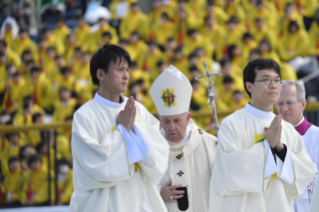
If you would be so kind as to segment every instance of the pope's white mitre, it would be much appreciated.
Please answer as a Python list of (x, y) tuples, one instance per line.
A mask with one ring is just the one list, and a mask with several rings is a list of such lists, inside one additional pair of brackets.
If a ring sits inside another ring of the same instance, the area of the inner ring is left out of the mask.
[(171, 65), (160, 74), (154, 82), (150, 90), (150, 93), (155, 104), (159, 114), (163, 116), (178, 115), (183, 113), (188, 112), (190, 104), (193, 89), (189, 81), (186, 76), (173, 66)]

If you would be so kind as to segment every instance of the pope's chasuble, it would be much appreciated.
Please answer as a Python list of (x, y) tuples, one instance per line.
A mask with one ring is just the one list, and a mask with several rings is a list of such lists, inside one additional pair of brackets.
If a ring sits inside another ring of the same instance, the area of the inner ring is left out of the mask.
[[(311, 161), (315, 163), (318, 170), (319, 164), (319, 127), (315, 126), (310, 123), (304, 118), (295, 126), (294, 125), (295, 128), (303, 138), (304, 144), (307, 151), (311, 160)], [(312, 181), (310, 183), (305, 190), (294, 202), (294, 211), (297, 212), (308, 212), (310, 204), (312, 200), (312, 196), (316, 182), (317, 174)]]
[(97, 93), (94, 99), (89, 101), (84, 105), (75, 113), (72, 128), (72, 150), (74, 161), (74, 172), (73, 176), (74, 188), (74, 192), (71, 199), (70, 207), (70, 211), (79, 212), (136, 212), (162, 212), (167, 210), (156, 188), (165, 173), (167, 168), (169, 149), (167, 142), (160, 133), (158, 126), (158, 122), (142, 105), (136, 102), (136, 116), (135, 120), (134, 133), (130, 130), (128, 131), (121, 125), (117, 125), (117, 118), (120, 111), (125, 109), (124, 108), (128, 99), (121, 95), (123, 103), (116, 103), (106, 100)]
[[(205, 132), (193, 123), (190, 123), (187, 128), (187, 137), (176, 145), (172, 142), (169, 142), (170, 148), (168, 167), (166, 173), (161, 181), (160, 186), (164, 185), (170, 182), (173, 185), (181, 185), (187, 187), (188, 204), (189, 206), (186, 212), (207, 212), (208, 208), (209, 194), (209, 185), (215, 157), (215, 149), (216, 137)], [(166, 202), (166, 206), (169, 212), (176, 212), (180, 211), (177, 202)]]
[(273, 155), (265, 135), (264, 127), (269, 127), (271, 122), (275, 116), (272, 111), (266, 113), (248, 104), (244, 108), (237, 111), (226, 118), (222, 122), (218, 136), (218, 143), (216, 151), (216, 158), (210, 186), (210, 194), (209, 211), (214, 212), (248, 212), (252, 211), (265, 212), (293, 212), (293, 202), (305, 189), (317, 172), (315, 164), (311, 161), (307, 152), (304, 146), (302, 138), (292, 125), (282, 120), (281, 142), (286, 145), (287, 151), (283, 162), (277, 154)]

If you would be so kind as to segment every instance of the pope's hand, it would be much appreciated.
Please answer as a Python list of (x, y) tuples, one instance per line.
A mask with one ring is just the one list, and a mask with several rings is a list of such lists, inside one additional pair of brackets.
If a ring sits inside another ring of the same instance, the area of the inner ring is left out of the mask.
[(279, 116), (275, 116), (273, 120), (268, 128), (266, 127), (263, 129), (266, 131), (265, 135), (265, 139), (267, 140), (271, 148), (277, 147), (276, 146), (279, 141), (280, 143), (281, 131), (282, 126), (281, 123), (281, 119), (282, 119), (280, 115)]
[(179, 199), (183, 197), (183, 195), (184, 191), (178, 190), (174, 190), (177, 188), (183, 187), (180, 185), (176, 185), (172, 186), (171, 183), (172, 182), (169, 182), (161, 187), (161, 189), (160, 193), (164, 202), (176, 202), (178, 198)]
[(136, 114), (136, 110), (135, 101), (133, 97), (131, 96), (128, 100), (124, 109), (124, 111), (121, 111), (118, 117), (117, 122), (117, 123), (122, 125), (127, 129), (125, 130), (129, 130), (133, 128)]

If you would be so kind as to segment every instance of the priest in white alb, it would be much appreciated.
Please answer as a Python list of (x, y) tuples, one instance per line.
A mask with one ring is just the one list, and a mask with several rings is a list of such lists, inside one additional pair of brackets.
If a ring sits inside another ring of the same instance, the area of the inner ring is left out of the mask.
[(243, 72), (245, 90), (251, 98), (251, 102), (247, 104), (245, 108), (239, 110), (225, 118), (221, 124), (218, 136), (218, 142), (214, 167), (210, 187), (210, 193), (209, 212), (293, 212), (293, 202), (307, 187), (317, 172), (316, 166), (310, 159), (301, 137), (291, 124), (283, 120), (280, 115), (275, 115), (272, 110), (273, 106), (278, 100), (281, 88), (280, 73), (280, 67), (275, 61), (263, 58), (259, 58), (248, 63)]
[(159, 75), (152, 85), (150, 92), (159, 114), (162, 128), (161, 131), (170, 146), (170, 151), (169, 155), (168, 168), (158, 188), (169, 212), (187, 211), (190, 212), (207, 212), (209, 199), (209, 184), (214, 162), (215, 154), (216, 137), (207, 133), (198, 127), (191, 119), (191, 114), (188, 112), (192, 94), (192, 87), (188, 79), (177, 69), (173, 66), (170, 66)]
[[(286, 121), (292, 124), (296, 130), (301, 136), (303, 139), (305, 147), (307, 151), (312, 162), (316, 164), (317, 170), (319, 167), (319, 128), (308, 122), (304, 116), (303, 117), (303, 112), (306, 107), (307, 103), (305, 96), (305, 92), (303, 86), (297, 82), (291, 80), (283, 81), (280, 97), (276, 105), (278, 112), (282, 117)], [(310, 204), (312, 201), (312, 197), (317, 178), (316, 175), (305, 190), (294, 202), (294, 212), (308, 212)]]
[(126, 89), (129, 75), (128, 71), (131, 63), (130, 57), (125, 50), (115, 45), (106, 44), (95, 53), (91, 59), (90, 70), (93, 83), (100, 86), (94, 98), (86, 103), (75, 113), (72, 128), (72, 152), (74, 160), (73, 165), (74, 170), (73, 174), (74, 192), (72, 196), (69, 210), (73, 212), (159, 212), (166, 211), (166, 207), (156, 187), (164, 175), (167, 168), (169, 150), (169, 146), (158, 130), (159, 123), (142, 105), (135, 102), (132, 97), (126, 98), (122, 94)]

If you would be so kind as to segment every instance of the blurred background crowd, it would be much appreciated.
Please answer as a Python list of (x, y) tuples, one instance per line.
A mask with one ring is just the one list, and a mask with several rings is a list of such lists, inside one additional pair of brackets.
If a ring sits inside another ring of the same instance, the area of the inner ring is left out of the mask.
[[(26, 126), (71, 121), (74, 113), (80, 106), (93, 97), (98, 88), (93, 85), (90, 76), (90, 59), (97, 49), (107, 43), (117, 44), (128, 51), (133, 61), (129, 72), (130, 78), (126, 96), (132, 95), (152, 113), (156, 113), (156, 109), (149, 93), (150, 86), (161, 72), (171, 64), (184, 73), (189, 79), (193, 88), (191, 112), (200, 112), (211, 111), (207, 106), (207, 90), (204, 80), (196, 81), (196, 77), (206, 73), (201, 61), (206, 60), (211, 72), (222, 73), (223, 77), (217, 77), (215, 81), (215, 93), (218, 112), (234, 111), (245, 106), (249, 99), (244, 90), (242, 70), (249, 61), (261, 57), (273, 59), (281, 65), (282, 79), (302, 80), (305, 76), (314, 75), (311, 79), (304, 83), (308, 101), (317, 101), (319, 93), (317, 72), (319, 53), (319, 23), (318, 0), (158, 0), (148, 1), (126, 0), (93, 1), (67, 0), (5, 0), (1, 2), (0, 23), (0, 87), (1, 125)], [(67, 126), (54, 129), (35, 129), (10, 133), (0, 132), (1, 187), (0, 192), (0, 207), (27, 205), (68, 204), (73, 191), (72, 178), (72, 157), (70, 148), (71, 128)], [(213, 118), (207, 116), (194, 119), (198, 125), (208, 131), (212, 130)], [(142, 8), (144, 2), (152, 3), (149, 11)]]

